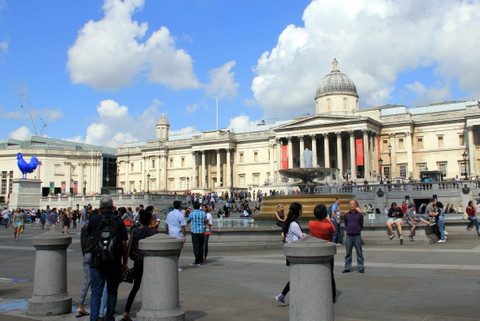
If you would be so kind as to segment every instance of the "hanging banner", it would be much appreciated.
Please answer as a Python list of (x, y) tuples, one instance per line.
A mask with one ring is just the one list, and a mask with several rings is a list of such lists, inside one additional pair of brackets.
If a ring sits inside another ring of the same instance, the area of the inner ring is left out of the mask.
[(67, 182), (63, 181), (61, 183), (61, 194), (65, 194), (66, 192), (66, 183)]
[(281, 169), (288, 169), (288, 146), (286, 145), (282, 145), (281, 148)]
[(78, 182), (76, 181), (71, 181), (71, 185), (70, 188), (72, 192), (73, 196), (74, 195), (78, 194)]
[(364, 155), (363, 142), (363, 138), (355, 138), (356, 156), (356, 165), (359, 166), (363, 166), (364, 164)]

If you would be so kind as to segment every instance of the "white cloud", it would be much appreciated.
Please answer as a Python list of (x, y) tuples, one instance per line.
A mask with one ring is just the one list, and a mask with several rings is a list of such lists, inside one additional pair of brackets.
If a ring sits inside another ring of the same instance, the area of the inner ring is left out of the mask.
[(194, 103), (192, 104), (190, 104), (186, 106), (185, 111), (186, 115), (190, 115), (197, 111), (199, 106), (197, 105), (199, 104)]
[(249, 117), (250, 116), (244, 115), (246, 114), (242, 114), (240, 115), (235, 117), (231, 119), (227, 128), (233, 129), (238, 128), (243, 128), (255, 126), (259, 122), (257, 121), (251, 121)]
[(232, 98), (236, 96), (239, 85), (234, 78), (234, 74), (231, 69), (237, 64), (233, 60), (228, 62), (219, 68), (215, 68), (209, 71), (209, 82), (205, 88), (207, 95), (214, 97), (225, 98)]
[(70, 140), (92, 144), (111, 146), (120, 146), (121, 144), (149, 140), (154, 138), (156, 121), (158, 120), (160, 114), (158, 108), (161, 104), (158, 100), (154, 100), (150, 106), (138, 114), (131, 114), (127, 106), (123, 106), (113, 100), (102, 100), (97, 107), (98, 117), (97, 115), (96, 120), (87, 127), (85, 138), (81, 136), (77, 136), (70, 138)]
[(170, 133), (171, 136), (177, 136), (193, 134), (198, 132), (194, 127), (190, 126), (177, 130), (171, 130)]
[(25, 126), (22, 126), (11, 132), (10, 132), (8, 137), (12, 139), (24, 140), (29, 139), (32, 135), (30, 129)]
[[(35, 122), (41, 117), (44, 121), (49, 121), (53, 122), (63, 118), (63, 112), (57, 109), (47, 108), (40, 109), (30, 108), (30, 112)], [(2, 118), (9, 120), (24, 120), (28, 118), (28, 121), (30, 121), (28, 113), (23, 107), (21, 110), (13, 111), (8, 111), (2, 112)]]
[(9, 46), (9, 42), (7, 41), (1, 41), (0, 44), (0, 53), (3, 53), (8, 51)]
[(406, 85), (406, 88), (415, 94), (416, 94), (416, 98), (413, 100), (418, 104), (425, 104), (442, 101), (446, 99), (451, 95), (451, 91), (449, 86), (437, 87), (425, 87), (421, 82), (415, 81), (417, 82), (411, 83)]
[(94, 88), (110, 90), (115, 89), (129, 85), (139, 75), (143, 72), (147, 73), (149, 81), (167, 86), (175, 89), (194, 88), (200, 87), (193, 70), (192, 58), (182, 49), (177, 49), (175, 42), (169, 31), (166, 27), (162, 27), (144, 41), (148, 28), (148, 23), (140, 23), (132, 19), (132, 15), (143, 7), (144, 0), (105, 0), (103, 7), (105, 15), (100, 21), (89, 20), (81, 29), (74, 44), (69, 48), (67, 68), (73, 83), (85, 84)]
[(255, 98), (263, 108), (267, 116), (277, 115), (290, 116), (312, 111), (314, 107), (313, 101), (315, 92), (323, 76), (330, 71), (330, 63), (335, 56), (338, 60), (340, 69), (351, 77), (357, 87), (362, 104), (374, 105), (383, 103), (391, 97), (399, 73), (422, 67), (434, 66), (437, 75), (446, 78), (456, 79), (462, 88), (475, 95), (480, 95), (480, 78), (477, 71), (478, 59), (474, 53), (480, 51), (480, 38), (477, 33), (480, 28), (480, 1), (416, 0), (395, 1), (385, 0), (346, 0), (326, 1), (314, 0), (308, 5), (303, 14), (304, 26), (289, 25), (280, 34), (275, 47), (261, 55), (254, 70), (256, 74), (251, 86)]

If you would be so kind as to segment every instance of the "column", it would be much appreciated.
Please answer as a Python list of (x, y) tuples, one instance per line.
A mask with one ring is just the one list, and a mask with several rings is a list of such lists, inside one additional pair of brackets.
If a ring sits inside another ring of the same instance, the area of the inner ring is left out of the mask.
[(168, 191), (169, 188), (168, 183), (168, 174), (167, 170), (168, 166), (168, 154), (164, 154), (163, 157), (163, 165), (162, 169), (163, 173), (163, 182), (164, 190), (167, 191)]
[(356, 166), (355, 147), (355, 138), (354, 131), (350, 131), (349, 133), (350, 151), (350, 169), (351, 173), (350, 175), (350, 179), (356, 179), (356, 172), (357, 166)]
[(48, 232), (33, 238), (33, 244), (36, 250), (34, 281), (33, 296), (29, 299), (27, 313), (34, 316), (45, 316), (65, 314), (70, 313), (72, 308), (72, 300), (67, 291), (67, 249), (72, 240), (72, 236), (60, 235)]
[(333, 297), (331, 284), (332, 282), (332, 264), (336, 250), (336, 246), (332, 243), (312, 237), (307, 237), (302, 240), (284, 245), (283, 252), (290, 263), (290, 294), (289, 317), (289, 321), (305, 321), (309, 320), (326, 321), (334, 321)]
[(6, 189), (6, 191), (5, 198), (9, 200), (10, 200), (10, 173), (11, 172), (7, 171)]
[(337, 143), (337, 166), (339, 170), (339, 174), (341, 180), (342, 179), (344, 174), (343, 163), (342, 147), (342, 143), (341, 132), (336, 132), (336, 136), (337, 140), (336, 145)]
[(370, 164), (369, 146), (368, 137), (368, 132), (369, 131), (365, 130), (363, 132), (363, 139), (364, 159), (364, 179), (366, 180), (370, 180), (370, 173), (371, 169)]
[(304, 142), (304, 138), (303, 136), (299, 136), (300, 150), (300, 166), (298, 167), (303, 168), (304, 166), (304, 151), (305, 147)]
[(78, 167), (80, 167), (80, 172), (78, 180), (78, 192), (79, 194), (83, 194), (84, 183), (84, 167), (83, 163), (78, 163)]
[(65, 162), (65, 168), (66, 174), (65, 172), (66, 189), (65, 193), (68, 194), (70, 194), (71, 175), (71, 163), (69, 162)]
[(325, 167), (328, 168), (330, 167), (330, 161), (329, 144), (329, 140), (328, 133), (324, 133), (324, 151)]
[(283, 143), (281, 139), (282, 138), (277, 138), (278, 151), (277, 156), (277, 170), (283, 169), (282, 168), (282, 149)]
[(183, 246), (183, 242), (172, 237), (162, 234), (157, 235), (144, 239), (139, 242), (139, 248), (145, 255), (142, 288), (142, 305), (140, 310), (137, 314), (137, 320), (142, 321), (181, 321), (185, 320), (185, 310), (179, 303), (178, 257)]
[(317, 152), (317, 148), (316, 135), (311, 135), (312, 147), (312, 165), (313, 167), (317, 167), (318, 165), (317, 156), (318, 158)]
[(275, 142), (271, 142), (273, 143), (269, 146), (270, 154), (270, 182), (268, 183), (272, 183), (274, 182), (275, 164)]
[(160, 191), (161, 187), (160, 188), (161, 176), (161, 159), (159, 155), (157, 155), (156, 162), (157, 162), (156, 169), (156, 190), (159, 191)]
[(467, 127), (468, 150), (469, 166), (469, 173), (468, 173), (470, 178), (475, 176), (477, 174), (475, 168), (475, 150), (474, 141), (473, 130), (473, 126), (468, 126), (470, 127)]
[(145, 156), (144, 158), (143, 156), (143, 164), (142, 168), (143, 176), (143, 190), (146, 191), (147, 191), (148, 182), (146, 181), (148, 180), (147, 176), (148, 172), (148, 167), (147, 169), (149, 158)]
[(389, 157), (390, 155), (390, 167), (391, 165), (390, 172), (391, 172), (390, 177), (392, 179), (397, 176), (399, 175), (396, 168), (396, 141), (395, 134), (390, 134), (390, 137), (391, 151)]
[(205, 151), (201, 151), (201, 186), (204, 190), (205, 189), (207, 188), (206, 179), (206, 170)]
[[(130, 165), (129, 159), (128, 158), (125, 162), (125, 187), (126, 191), (131, 191), (129, 179)], [(159, 160), (158, 166), (160, 167), (160, 162)], [(158, 179), (160, 183), (160, 178), (158, 178)]]
[(288, 137), (288, 167), (289, 169), (293, 168), (293, 150), (292, 141), (292, 137)]
[(221, 187), (222, 184), (221, 183), (222, 179), (220, 162), (221, 160), (220, 150), (218, 148), (216, 151), (216, 166), (217, 178), (217, 182), (216, 186), (217, 188)]
[(404, 134), (406, 134), (406, 139), (405, 143), (407, 154), (407, 167), (408, 165), (407, 174), (407, 178), (409, 177), (413, 177), (413, 170), (414, 172), (413, 163), (413, 159), (412, 140), (412, 133), (408, 131)]
[(226, 176), (227, 174), (226, 180), (227, 188), (230, 189), (232, 188), (232, 183), (231, 158), (231, 153), (230, 149), (227, 149), (226, 153), (227, 171)]
[(190, 189), (196, 188), (197, 184), (196, 186), (196, 152), (192, 152), (192, 171), (191, 176), (192, 174), (191, 185)]

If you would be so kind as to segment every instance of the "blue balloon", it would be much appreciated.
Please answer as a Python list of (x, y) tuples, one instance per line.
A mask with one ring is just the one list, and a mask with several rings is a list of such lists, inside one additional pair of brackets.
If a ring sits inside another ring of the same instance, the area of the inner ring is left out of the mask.
[(18, 153), (17, 156), (17, 163), (18, 167), (22, 173), (22, 178), (26, 178), (27, 173), (32, 173), (37, 167), (39, 163), (39, 161), (37, 157), (33, 156), (30, 158), (30, 162), (28, 163), (24, 160), (23, 155), (22, 153)]

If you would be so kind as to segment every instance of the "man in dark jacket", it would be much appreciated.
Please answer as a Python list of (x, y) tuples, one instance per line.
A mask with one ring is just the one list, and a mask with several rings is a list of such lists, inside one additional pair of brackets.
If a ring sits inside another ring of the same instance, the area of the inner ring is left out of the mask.
[(364, 273), (364, 260), (363, 255), (362, 244), (361, 231), (363, 227), (363, 215), (360, 211), (358, 203), (356, 200), (351, 200), (349, 203), (350, 207), (350, 211), (346, 213), (344, 218), (345, 226), (346, 239), (345, 240), (346, 247), (345, 266), (343, 273), (347, 273), (351, 271), (352, 265), (352, 250), (354, 246), (357, 254), (357, 259), (358, 269), (359, 273)]
[[(126, 245), (128, 238), (128, 233), (120, 217), (115, 214), (113, 210), (113, 202), (111, 197), (103, 197), (100, 201), (100, 214), (91, 218), (87, 227), (87, 233), (92, 239), (91, 263), (90, 264), (91, 290), (92, 290), (90, 306), (90, 321), (97, 321), (99, 314), (102, 293), (106, 282), (108, 296), (107, 301), (107, 311), (105, 321), (114, 321), (113, 313), (116, 305), (118, 289), (122, 276), (122, 272), (127, 271), (128, 253), (128, 249)], [(113, 247), (105, 246), (110, 249), (113, 256), (108, 255), (108, 250), (102, 252), (102, 247), (98, 247), (100, 242), (108, 242), (108, 240), (112, 240)], [(106, 239), (105, 234), (114, 236)]]

